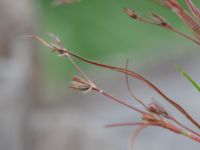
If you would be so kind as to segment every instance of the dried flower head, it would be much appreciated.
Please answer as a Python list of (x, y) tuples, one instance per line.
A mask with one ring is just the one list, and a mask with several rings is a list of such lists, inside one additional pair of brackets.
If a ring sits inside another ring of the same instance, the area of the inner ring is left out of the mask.
[(91, 91), (92, 89), (96, 88), (96, 85), (90, 81), (89, 82), (79, 77), (75, 76), (75, 78), (74, 76), (71, 82), (70, 88), (72, 88), (78, 90), (83, 91), (83, 93), (87, 93)]
[(160, 16), (161, 15), (159, 15), (155, 13), (151, 13), (151, 19), (156, 22), (162, 26), (169, 26), (169, 24), (165, 18)]
[(124, 12), (130, 17), (133, 19), (138, 19), (139, 17), (140, 16), (136, 13), (137, 12), (129, 8), (124, 8)]
[(168, 115), (168, 114), (164, 107), (162, 106), (157, 102), (153, 102), (148, 105), (148, 110), (153, 113), (155, 113), (155, 114), (167, 117)]

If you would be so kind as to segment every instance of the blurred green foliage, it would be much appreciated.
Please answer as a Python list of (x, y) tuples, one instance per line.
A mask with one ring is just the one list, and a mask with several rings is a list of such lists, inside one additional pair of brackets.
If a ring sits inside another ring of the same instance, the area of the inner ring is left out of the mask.
[[(57, 7), (52, 7), (52, 0), (38, 0), (41, 10), (41, 14), (40, 18), (42, 26), (42, 35), (47, 32), (51, 32), (59, 36), (67, 48), (85, 57), (106, 63), (113, 61), (112, 65), (124, 65), (125, 59), (128, 57), (137, 62), (138, 61), (146, 63), (151, 59), (155, 59), (159, 56), (165, 55), (166, 57), (187, 51), (180, 47), (193, 45), (193, 43), (179, 36), (164, 29), (150, 25), (134, 21), (122, 12), (123, 7), (129, 7), (135, 9), (140, 14), (147, 17), (149, 12), (156, 12), (165, 17), (172, 24), (183, 31), (188, 31), (183, 25), (173, 12), (153, 2), (153, 0), (82, 0), (78, 3), (70, 4)], [(53, 55), (46, 50), (43, 54), (45, 62), (47, 66), (47, 73), (50, 77), (60, 81), (64, 79), (69, 79), (67, 75), (71, 76), (74, 73), (71, 68), (66, 62), (67, 61)], [(120, 54), (123, 56), (119, 59)]]

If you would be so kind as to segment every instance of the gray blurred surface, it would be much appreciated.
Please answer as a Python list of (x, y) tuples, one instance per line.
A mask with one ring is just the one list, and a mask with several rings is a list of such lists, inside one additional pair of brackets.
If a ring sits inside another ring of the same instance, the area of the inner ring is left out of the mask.
[(36, 75), (37, 57), (36, 47), (32, 41), (27, 41), (22, 38), (22, 36), (28, 33), (35, 33), (36, 29), (35, 19), (32, 1), (24, 0), (0, 0), (0, 150), (23, 150), (28, 148), (32, 149), (28, 146), (30, 134), (28, 134), (28, 126), (30, 111), (34, 99), (37, 94), (36, 93), (34, 84), (36, 83), (35, 79)]

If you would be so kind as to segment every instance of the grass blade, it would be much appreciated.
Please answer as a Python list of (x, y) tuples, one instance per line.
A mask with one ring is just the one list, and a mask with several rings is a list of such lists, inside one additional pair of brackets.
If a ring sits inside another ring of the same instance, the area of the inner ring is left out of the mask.
[(176, 65), (177, 70), (187, 78), (198, 91), (200, 92), (200, 86), (191, 78), (193, 77), (191, 77), (178, 65)]

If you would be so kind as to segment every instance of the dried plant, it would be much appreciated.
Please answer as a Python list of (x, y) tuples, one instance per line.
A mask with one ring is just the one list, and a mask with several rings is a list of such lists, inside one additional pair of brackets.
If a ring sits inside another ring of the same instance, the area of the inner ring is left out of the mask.
[[(175, 101), (177, 100), (172, 99), (163, 92), (155, 85), (138, 73), (128, 69), (128, 60), (125, 67), (120, 67), (108, 65), (96, 62), (85, 58), (80, 56), (65, 48), (64, 47), (58, 37), (52, 34), (49, 34), (54, 42), (48, 42), (37, 36), (31, 35), (27, 36), (35, 39), (51, 49), (60, 56), (68, 58), (80, 75), (80, 77), (78, 76), (73, 77), (70, 87), (76, 90), (81, 91), (84, 93), (91, 92), (97, 92), (111, 100), (132, 110), (140, 114), (140, 120), (132, 122), (124, 123), (118, 123), (106, 125), (106, 127), (131, 126), (138, 126), (138, 129), (133, 138), (133, 141), (137, 135), (145, 128), (150, 126), (154, 126), (163, 128), (183, 136), (200, 143), (200, 135), (199, 131), (200, 127), (200, 123), (195, 119), (180, 105)], [(151, 13), (150, 18), (146, 19), (137, 14), (135, 11), (129, 8), (124, 8), (124, 12), (133, 19), (138, 21), (155, 25), (175, 32), (199, 45), (200, 45), (200, 10), (193, 4), (191, 0), (185, 0), (185, 2), (188, 6), (191, 12), (191, 14), (184, 9), (176, 0), (157, 0), (157, 2), (171, 9), (189, 28), (193, 32), (194, 36), (190, 36), (182, 32), (175, 28), (163, 17), (155, 13)], [(143, 109), (138, 108), (129, 104), (124, 100), (116, 97), (105, 91), (99, 87), (87, 77), (74, 61), (74, 58), (84, 62), (100, 67), (124, 74), (126, 78), (126, 82), (127, 88), (130, 94), (143, 108)], [(159, 95), (167, 102), (177, 110), (184, 116), (197, 128), (196, 131), (186, 126), (177, 118), (175, 114), (171, 114), (166, 108), (159, 103), (155, 102), (151, 102), (150, 104), (146, 104), (143, 100), (139, 99), (133, 92), (130, 87), (128, 79), (130, 77), (134, 78), (146, 84), (150, 88), (152, 89)], [(198, 89), (199, 87), (186, 72), (184, 72), (179, 66), (179, 71)]]

